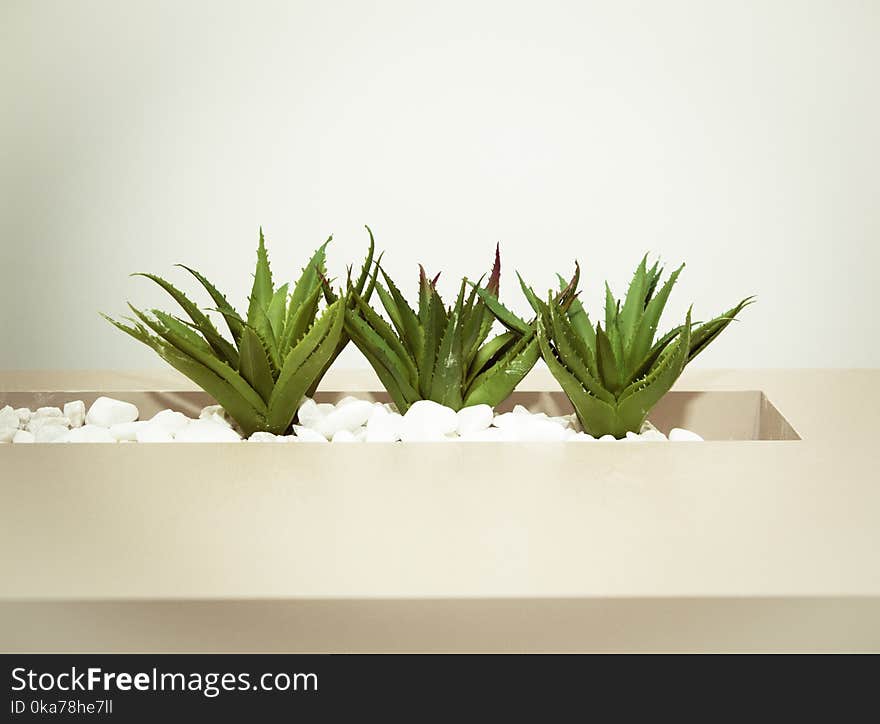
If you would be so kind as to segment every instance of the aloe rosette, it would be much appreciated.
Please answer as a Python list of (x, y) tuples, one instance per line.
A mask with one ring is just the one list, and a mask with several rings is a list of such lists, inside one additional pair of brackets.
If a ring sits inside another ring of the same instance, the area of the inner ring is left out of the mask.
[(418, 306), (414, 310), (386, 272), (379, 267), (383, 279), (375, 284), (375, 289), (390, 322), (373, 309), (357, 290), (350, 290), (345, 323), (348, 334), (370, 363), (401, 413), (405, 412), (417, 400), (430, 400), (456, 410), (478, 404), (497, 405), (507, 397), (540, 357), (535, 330), (531, 328), (509, 329), (489, 339), (495, 318), (483, 298), (487, 294), (495, 298), (499, 292), (501, 267), (499, 250), (496, 246), (495, 260), (485, 287), (481, 287), (484, 277), (475, 284), (462, 280), (455, 303), (447, 308), (436, 288), (437, 277), (431, 280), (420, 266)]
[[(189, 378), (215, 399), (238, 424), (246, 436), (260, 430), (282, 435), (289, 429), (303, 396), (314, 391), (325, 371), (346, 344), (344, 303), (342, 299), (329, 300), (318, 313), (329, 284), (326, 280), (325, 251), (330, 239), (317, 249), (291, 289), (289, 283), (274, 286), (263, 234), (260, 230), (256, 269), (246, 317), (241, 317), (218, 289), (199, 272), (187, 266), (179, 265), (197, 279), (216, 305), (211, 311), (221, 313), (233, 341), (222, 335), (207, 314), (171, 283), (153, 274), (135, 274), (152, 280), (169, 293), (186, 314), (189, 320), (155, 309), (143, 311), (129, 304), (134, 316), (121, 321), (102, 315), (118, 328), (152, 348), (162, 359)], [(359, 280), (349, 286), (369, 297), (370, 289), (365, 290), (374, 252), (373, 236), (370, 232), (370, 247)]]
[(651, 410), (670, 389), (688, 363), (704, 350), (754, 298), (747, 297), (721, 315), (703, 323), (692, 322), (690, 309), (683, 323), (655, 340), (660, 319), (670, 293), (684, 265), (674, 271), (663, 285), (658, 286), (663, 271), (656, 262), (649, 269), (646, 255), (638, 266), (623, 301), (616, 300), (606, 282), (605, 319), (594, 326), (579, 300), (573, 296), (565, 305), (551, 297), (545, 302), (538, 299), (532, 290), (525, 288), (531, 303), (539, 311), (537, 329), (542, 356), (551, 372), (570, 399), (585, 430), (596, 437), (609, 434), (617, 438), (625, 437), (627, 431), (639, 432)]

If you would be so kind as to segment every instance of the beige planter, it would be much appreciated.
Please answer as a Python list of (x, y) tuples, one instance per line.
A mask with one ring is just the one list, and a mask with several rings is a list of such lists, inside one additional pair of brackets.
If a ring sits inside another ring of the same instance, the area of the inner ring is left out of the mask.
[[(880, 487), (872, 426), (880, 409), (879, 372), (695, 372), (688, 374), (651, 417), (658, 427), (685, 426), (704, 434), (705, 443), (454, 443), (318, 445), (181, 444), (0, 445), (0, 649), (7, 651), (519, 651), (657, 650), (880, 650)], [(172, 404), (186, 410), (205, 402), (188, 384), (166, 375), (46, 374), (0, 374), (0, 404), (37, 405), (104, 392), (135, 401), (145, 415)], [(529, 377), (518, 400), (550, 407), (564, 404), (545, 373)], [(324, 388), (358, 393), (375, 387), (369, 375), (342, 373), (327, 377)]]

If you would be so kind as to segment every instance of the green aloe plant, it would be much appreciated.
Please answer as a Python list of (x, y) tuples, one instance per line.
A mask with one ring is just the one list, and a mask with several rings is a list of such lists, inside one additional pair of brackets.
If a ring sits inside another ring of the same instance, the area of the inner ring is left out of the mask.
[[(167, 280), (152, 274), (134, 274), (150, 279), (167, 291), (183, 310), (189, 320), (155, 309), (144, 312), (129, 304), (134, 316), (121, 321), (102, 315), (118, 328), (152, 348), (162, 359), (192, 380), (215, 399), (238, 424), (247, 436), (258, 430), (281, 434), (289, 429), (303, 395), (313, 392), (326, 370), (348, 341), (344, 328), (344, 304), (342, 300), (330, 301), (319, 315), (322, 292), (326, 288), (325, 250), (332, 237), (315, 251), (293, 288), (287, 283), (274, 287), (263, 233), (261, 228), (253, 284), (246, 316), (241, 317), (218, 289), (199, 272), (187, 266), (179, 265), (197, 279), (217, 306), (210, 310), (222, 314), (231, 336), (231, 341), (221, 334), (207, 314)], [(372, 289), (365, 289), (373, 259), (374, 242), (371, 232), (369, 251), (359, 279), (349, 287), (368, 298)]]
[(377, 263), (383, 282), (375, 283), (375, 289), (389, 318), (390, 323), (372, 308), (357, 289), (349, 290), (345, 326), (352, 340), (365, 355), (402, 414), (417, 400), (431, 400), (455, 409), (485, 403), (494, 407), (507, 397), (540, 357), (535, 330), (524, 323), (489, 339), (494, 317), (483, 298), (497, 298), (500, 284), (500, 254), (496, 246), (495, 260), (485, 287), (481, 287), (484, 276), (474, 285), (463, 278), (455, 303), (447, 308), (436, 288), (437, 276), (431, 281), (420, 266), (418, 310), (412, 308), (393, 281)]
[(550, 297), (545, 302), (537, 298), (531, 288), (523, 287), (537, 313), (537, 330), (542, 356), (554, 376), (570, 399), (585, 430), (596, 437), (607, 434), (621, 439), (629, 431), (638, 432), (653, 407), (672, 386), (687, 364), (706, 348), (754, 298), (747, 297), (719, 316), (704, 323), (692, 322), (690, 309), (683, 323), (655, 340), (660, 318), (671, 291), (683, 268), (683, 264), (660, 286), (662, 270), (656, 262), (649, 269), (646, 255), (637, 268), (624, 300), (616, 300), (606, 282), (605, 320), (594, 325), (575, 294), (561, 300)]

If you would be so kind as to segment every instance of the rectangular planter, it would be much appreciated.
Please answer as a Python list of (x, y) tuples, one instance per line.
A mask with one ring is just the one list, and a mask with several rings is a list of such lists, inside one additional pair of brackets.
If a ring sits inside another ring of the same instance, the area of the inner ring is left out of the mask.
[[(0, 450), (0, 645), (6, 651), (547, 651), (636, 650), (875, 650), (880, 648), (880, 488), (870, 424), (878, 406), (879, 372), (698, 372), (687, 375), (652, 416), (661, 429), (681, 424), (704, 434), (707, 443), (457, 443), (314, 445), (205, 444), (133, 445), (1, 445)], [(143, 416), (167, 406), (193, 411), (207, 401), (184, 382), (158, 376), (20, 375), (0, 373), (0, 404), (45, 404), (104, 392), (139, 404)], [(511, 402), (562, 410), (566, 404), (546, 375), (537, 374)], [(375, 383), (357, 374), (328, 377), (325, 388), (361, 394)]]

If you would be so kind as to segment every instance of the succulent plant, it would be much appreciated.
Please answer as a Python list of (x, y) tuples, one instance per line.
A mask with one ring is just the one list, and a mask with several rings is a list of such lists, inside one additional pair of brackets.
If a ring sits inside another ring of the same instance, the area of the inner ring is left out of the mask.
[(383, 281), (375, 284), (375, 289), (389, 318), (390, 323), (372, 308), (357, 289), (349, 290), (345, 326), (352, 340), (364, 354), (401, 412), (418, 400), (431, 400), (455, 409), (483, 403), (495, 406), (507, 397), (539, 358), (539, 348), (534, 328), (524, 324), (488, 339), (495, 318), (484, 300), (485, 296), (497, 297), (500, 283), (500, 254), (496, 246), (495, 260), (485, 287), (481, 287), (484, 277), (473, 285), (463, 278), (454, 306), (446, 307), (436, 287), (437, 277), (431, 280), (420, 265), (418, 309), (414, 310), (385, 271), (378, 265)]
[[(282, 435), (291, 425), (302, 397), (314, 390), (326, 370), (348, 341), (344, 331), (344, 304), (340, 299), (329, 303), (319, 315), (322, 292), (330, 288), (325, 276), (325, 250), (332, 237), (315, 252), (292, 289), (288, 283), (274, 287), (262, 229), (259, 238), (256, 269), (246, 317), (240, 316), (218, 289), (199, 272), (187, 266), (180, 265), (202, 285), (217, 307), (210, 310), (222, 314), (232, 339), (223, 336), (206, 313), (167, 280), (152, 274), (134, 274), (152, 280), (168, 292), (184, 311), (189, 320), (155, 309), (144, 312), (129, 304), (135, 318), (126, 317), (124, 322), (102, 315), (118, 328), (154, 349), (161, 358), (193, 381), (216, 400), (238, 424), (246, 435), (260, 430)], [(349, 285), (369, 298), (369, 290), (364, 291), (373, 257), (374, 244), (371, 232), (367, 258), (357, 283)]]
[[(594, 326), (575, 293), (564, 299), (549, 297), (546, 302), (538, 299), (530, 288), (523, 286), (530, 302), (538, 312), (538, 338), (543, 358), (554, 376), (570, 399), (585, 430), (596, 437), (607, 434), (621, 439), (628, 431), (639, 432), (652, 408), (672, 386), (687, 364), (706, 348), (754, 298), (747, 297), (715, 319), (702, 323), (692, 322), (690, 308), (684, 322), (655, 340), (658, 324), (672, 288), (683, 268), (683, 264), (657, 289), (663, 271), (656, 262), (649, 269), (646, 255), (637, 268), (624, 301), (616, 300), (606, 282), (605, 321)], [(568, 286), (560, 277), (560, 286)]]

